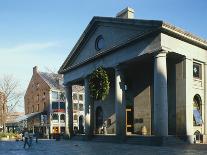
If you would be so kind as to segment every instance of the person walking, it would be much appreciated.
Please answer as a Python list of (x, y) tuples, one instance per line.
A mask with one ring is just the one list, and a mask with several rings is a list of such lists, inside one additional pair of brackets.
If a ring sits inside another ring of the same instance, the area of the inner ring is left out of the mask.
[(29, 133), (29, 147), (31, 147), (32, 146), (33, 134), (31, 130)]
[(24, 134), (24, 148), (25, 150), (27, 144), (28, 146), (29, 148), (30, 146), (30, 145), (28, 141), (29, 137), (29, 134), (27, 129), (26, 127)]
[(39, 133), (39, 131), (37, 129), (35, 133), (36, 143), (38, 143)]

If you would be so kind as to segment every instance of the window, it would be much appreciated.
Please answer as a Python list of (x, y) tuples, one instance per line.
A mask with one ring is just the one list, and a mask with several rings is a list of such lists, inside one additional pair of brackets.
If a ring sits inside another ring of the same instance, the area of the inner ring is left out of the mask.
[(96, 38), (95, 45), (95, 49), (98, 51), (104, 48), (105, 44), (104, 39), (102, 35), (100, 35)]
[(34, 105), (32, 105), (32, 112), (34, 112)]
[(197, 63), (193, 63), (193, 77), (198, 79), (202, 79), (202, 65)]
[(65, 94), (66, 93), (62, 92), (60, 94), (60, 100), (65, 101)]
[(75, 114), (74, 116), (74, 120), (76, 120), (77, 122), (78, 118), (78, 115)]
[(39, 109), (39, 104), (37, 104), (37, 109), (36, 109), (38, 113)]
[(58, 99), (58, 92), (52, 91), (52, 99)]
[(82, 101), (83, 101), (83, 95), (81, 93), (79, 96), (79, 100)]
[(44, 106), (43, 109), (46, 110), (46, 103), (44, 101), (43, 106)]
[(60, 102), (60, 109), (65, 109), (65, 102)]
[(52, 117), (53, 122), (60, 122), (58, 121), (59, 119), (59, 118), (58, 114), (53, 114)]
[(73, 105), (73, 110), (78, 110), (78, 105), (79, 104), (75, 103)]
[(194, 101), (193, 106), (193, 124), (194, 126), (198, 126), (202, 125), (203, 121), (202, 120), (202, 103), (200, 95), (196, 94), (198, 95), (195, 95), (193, 101)]
[(65, 115), (63, 114), (60, 115), (60, 120), (61, 122), (65, 122)]
[(37, 95), (37, 103), (39, 100), (39, 95)]
[(82, 111), (83, 111), (83, 104), (79, 104), (79, 110)]
[(52, 102), (52, 109), (58, 109), (58, 102)]
[(77, 94), (75, 92), (73, 95), (73, 100), (77, 100)]
[(43, 94), (43, 99), (45, 99), (45, 91)]

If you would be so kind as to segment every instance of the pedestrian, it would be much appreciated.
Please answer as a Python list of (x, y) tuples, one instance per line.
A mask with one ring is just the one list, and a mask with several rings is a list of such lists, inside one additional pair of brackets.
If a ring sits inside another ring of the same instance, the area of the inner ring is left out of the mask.
[(37, 129), (35, 133), (36, 143), (38, 143), (39, 133), (39, 131)]
[(32, 146), (33, 134), (31, 130), (29, 133), (29, 147), (31, 147)]
[(30, 146), (30, 145), (28, 141), (29, 137), (29, 134), (27, 128), (26, 128), (24, 132), (24, 148), (25, 150), (27, 144), (28, 146), (29, 148)]

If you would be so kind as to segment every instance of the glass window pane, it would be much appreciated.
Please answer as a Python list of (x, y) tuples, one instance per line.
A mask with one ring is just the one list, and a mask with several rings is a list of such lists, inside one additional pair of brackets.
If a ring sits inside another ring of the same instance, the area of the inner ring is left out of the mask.
[(82, 111), (83, 111), (83, 104), (79, 104), (79, 110)]
[(52, 91), (52, 99), (58, 99), (58, 92), (56, 92)]
[(83, 101), (83, 95), (81, 93), (79, 96), (79, 100)]
[(58, 102), (52, 102), (52, 109), (58, 109)]
[(65, 109), (65, 102), (60, 102), (60, 109)]
[(52, 116), (53, 122), (58, 122), (59, 118), (58, 114), (53, 114)]
[(78, 104), (76, 103), (73, 104), (73, 109), (76, 110), (78, 110)]
[(66, 93), (62, 92), (60, 94), (60, 100), (65, 101), (65, 94)]
[(201, 125), (202, 123), (202, 118), (200, 112), (196, 109), (193, 110), (193, 114), (196, 124), (197, 125)]
[(202, 79), (201, 78), (201, 74), (202, 76), (201, 71), (202, 73), (201, 64), (195, 63), (193, 63), (193, 64), (193, 77), (196, 78)]
[(77, 100), (77, 94), (75, 92), (73, 95), (73, 100)]

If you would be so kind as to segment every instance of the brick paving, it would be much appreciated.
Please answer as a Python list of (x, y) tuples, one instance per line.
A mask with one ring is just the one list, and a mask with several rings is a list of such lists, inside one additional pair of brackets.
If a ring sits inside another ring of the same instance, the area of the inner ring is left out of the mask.
[(207, 154), (207, 145), (192, 145), (182, 146), (160, 147), (150, 146), (134, 145), (124, 144), (104, 143), (100, 142), (80, 141), (69, 141), (63, 140), (59, 141), (51, 140), (40, 140), (37, 144), (33, 142), (33, 144), (31, 148), (24, 149), (23, 147), (23, 143), (21, 140), (20, 142), (10, 141), (5, 142), (1, 141), (0, 144), (0, 155), (56, 155), (136, 155), (190, 155), (203, 155)]

